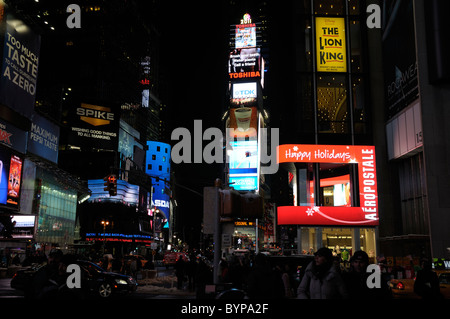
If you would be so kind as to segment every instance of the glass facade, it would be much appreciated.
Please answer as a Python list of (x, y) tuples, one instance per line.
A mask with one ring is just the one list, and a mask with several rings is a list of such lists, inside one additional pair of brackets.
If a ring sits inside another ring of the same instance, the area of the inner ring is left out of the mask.
[[(360, 8), (364, 8), (364, 1), (324, 0), (314, 0), (312, 9), (309, 1), (304, 1), (297, 4), (296, 22), (294, 22), (296, 43), (296, 60), (297, 84), (298, 90), (296, 115), (300, 124), (299, 135), (304, 143), (327, 144), (372, 144), (368, 135), (369, 115), (365, 82), (367, 77), (365, 63), (365, 50), (366, 44), (363, 36), (366, 31), (365, 12), (361, 12)], [(320, 32), (327, 32), (322, 25), (317, 25), (317, 18), (327, 18), (324, 23), (332, 23), (333, 19), (345, 19), (344, 26), (339, 38), (332, 36), (319, 40), (331, 45), (320, 47), (317, 37)], [(343, 51), (341, 71), (325, 70), (317, 65), (323, 57), (329, 55), (333, 58), (336, 53), (332, 51), (337, 47), (330, 44), (332, 40), (336, 43), (342, 43), (342, 47), (336, 46)]]
[[(292, 111), (299, 126), (290, 139), (289, 143), (336, 145), (373, 145), (370, 125), (370, 109), (368, 89), (367, 45), (365, 1), (353, 0), (315, 0), (295, 2), (294, 36), (295, 42), (295, 54), (296, 104)], [(294, 206), (313, 206), (356, 207), (360, 206), (357, 173), (357, 164), (321, 164), (315, 163), (297, 164), (287, 169), (294, 176), (295, 184), (290, 183)], [(297, 237), (299, 245), (297, 247), (298, 252), (308, 252), (323, 246), (335, 249), (340, 246), (345, 247), (352, 251), (362, 249), (374, 256), (376, 251), (375, 228), (364, 228), (345, 226), (339, 228), (311, 227), (298, 226), (288, 238)]]
[(39, 170), (37, 177), (38, 181), (37, 185), (36, 196), (38, 203), (38, 223), (36, 233), (36, 242), (42, 245), (47, 244), (59, 245), (60, 247), (64, 247), (72, 243), (73, 245), (76, 214), (77, 200), (77, 192), (71, 188), (65, 187), (51, 174), (43, 170)]

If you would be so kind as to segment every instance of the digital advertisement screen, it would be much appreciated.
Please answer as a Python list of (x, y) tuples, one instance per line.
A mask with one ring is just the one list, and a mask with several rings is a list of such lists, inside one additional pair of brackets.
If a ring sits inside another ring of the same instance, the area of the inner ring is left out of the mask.
[(0, 152), (0, 204), (11, 208), (18, 209), (20, 201), (20, 191), (22, 180), (22, 173), (23, 159), (20, 157), (11, 153), (9, 150), (5, 150), (1, 149)]
[(239, 25), (236, 25), (235, 38), (235, 49), (242, 48), (255, 47), (256, 45), (256, 25), (254, 24), (243, 24)]
[(256, 107), (242, 107), (240, 108), (230, 109), (230, 115), (229, 120), (227, 124), (227, 128), (229, 129), (229, 134), (231, 138), (252, 139), (257, 139), (257, 126), (258, 112)]
[(110, 196), (108, 192), (104, 190), (104, 179), (96, 179), (94, 180), (88, 180), (88, 187), (92, 192), (91, 196), (88, 200), (88, 202), (111, 201), (119, 201), (131, 205), (138, 205), (139, 201), (139, 186), (131, 184), (123, 180), (117, 180), (117, 196)]
[(256, 82), (248, 82), (246, 83), (233, 83), (232, 87), (232, 91), (231, 102), (236, 103), (243, 103), (256, 101), (257, 95), (257, 87)]
[(234, 183), (229, 185), (237, 190), (253, 190), (257, 189), (258, 166), (259, 162), (258, 151), (258, 145), (256, 140), (250, 141), (243, 141), (239, 140), (231, 143), (231, 150), (227, 152), (229, 159), (229, 183)]
[(347, 198), (347, 179), (344, 178), (345, 182), (337, 181), (343, 177), (334, 178), (333, 184), (333, 190), (336, 194), (333, 200), (345, 205), (339, 206), (334, 203), (334, 206), (282, 206), (278, 207), (278, 225), (342, 225), (355, 226), (360, 225), (371, 226), (375, 226), (379, 225), (378, 208), (377, 181), (376, 169), (375, 150), (375, 146), (333, 145), (314, 145), (286, 144), (277, 147), (277, 159), (278, 163), (339, 163), (353, 164), (357, 165), (358, 179), (358, 185), (352, 185), (358, 187), (359, 201), (360, 207), (348, 207), (347, 204), (350, 200), (350, 191)]
[(229, 70), (230, 79), (244, 78), (261, 77), (261, 57), (260, 48), (242, 48), (240, 49), (236, 49), (230, 52), (229, 63), (228, 72)]

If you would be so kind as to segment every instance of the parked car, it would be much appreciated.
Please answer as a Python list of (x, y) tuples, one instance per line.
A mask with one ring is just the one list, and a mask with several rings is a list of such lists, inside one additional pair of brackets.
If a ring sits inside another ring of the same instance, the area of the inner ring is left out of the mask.
[(110, 297), (114, 294), (125, 293), (130, 293), (136, 291), (137, 287), (137, 283), (135, 279), (130, 276), (106, 271), (94, 263), (87, 261), (77, 261), (77, 264), (81, 266), (85, 271), (86, 269), (85, 277), (89, 292), (96, 296), (104, 298)]
[[(82, 272), (81, 277), (81, 289), (90, 296), (94, 296), (104, 298), (108, 298), (116, 294), (125, 293), (130, 293), (136, 291), (137, 287), (137, 282), (133, 277), (116, 273), (108, 272), (96, 264), (89, 261), (79, 260), (75, 262), (80, 266)], [(31, 267), (25, 269), (19, 270), (13, 277), (11, 281), (11, 288), (21, 290), (27, 293), (31, 293), (31, 287), (33, 279), (35, 275), (43, 265)]]
[(18, 270), (13, 276), (10, 283), (11, 288), (24, 291), (31, 282), (32, 278), (33, 278), (35, 273), (42, 267), (46, 264), (34, 264), (31, 266), (29, 266), (25, 268)]

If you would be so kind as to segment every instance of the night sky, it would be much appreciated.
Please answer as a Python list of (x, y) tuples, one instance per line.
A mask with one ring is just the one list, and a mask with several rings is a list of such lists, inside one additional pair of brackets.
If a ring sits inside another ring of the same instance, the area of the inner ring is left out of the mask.
[[(202, 120), (203, 131), (209, 127), (223, 128), (221, 117), (226, 106), (227, 79), (228, 35), (229, 26), (227, 14), (223, 7), (220, 11), (218, 1), (188, 2), (176, 2), (176, 10), (170, 7), (173, 3), (163, 1), (167, 4), (163, 11), (168, 13), (161, 22), (162, 28), (162, 62), (166, 71), (164, 76), (169, 84), (169, 98), (166, 102), (169, 110), (168, 131), (172, 132), (176, 127), (186, 127), (193, 134), (194, 120)], [(192, 192), (180, 187), (175, 187), (178, 206), (178, 212), (177, 229), (183, 238), (194, 245), (198, 244), (200, 237), (200, 227), (203, 214), (203, 198)], [(203, 187), (212, 186), (215, 179), (221, 176), (221, 165), (203, 163), (199, 164), (187, 163), (183, 164), (172, 164), (172, 171), (175, 172), (176, 182), (199, 193), (203, 194)], [(172, 146), (178, 142), (176, 140), (171, 142)]]

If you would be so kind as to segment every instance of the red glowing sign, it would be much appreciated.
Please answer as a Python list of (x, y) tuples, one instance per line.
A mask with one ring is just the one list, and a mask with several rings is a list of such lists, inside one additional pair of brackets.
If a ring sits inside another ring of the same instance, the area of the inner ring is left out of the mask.
[(278, 225), (284, 225), (294, 224), (303, 225), (320, 225), (377, 226), (379, 222), (378, 213), (378, 203), (376, 173), (375, 156), (375, 146), (353, 146), (331, 145), (282, 145), (277, 147), (277, 157), (278, 163), (298, 162), (309, 163), (335, 163), (358, 164), (359, 196), (360, 207), (307, 206), (286, 206), (278, 207)]

